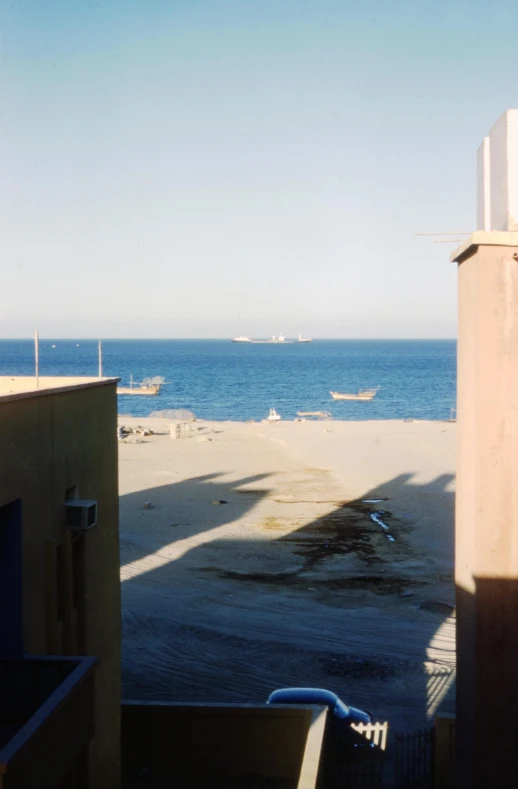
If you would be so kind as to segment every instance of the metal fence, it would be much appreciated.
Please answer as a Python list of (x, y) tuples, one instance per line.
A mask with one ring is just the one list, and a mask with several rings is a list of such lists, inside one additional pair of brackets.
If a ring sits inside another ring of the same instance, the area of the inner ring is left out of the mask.
[(355, 789), (359, 787), (382, 787), (387, 742), (388, 722), (366, 724), (352, 724), (351, 728), (355, 729), (353, 736), (348, 740), (347, 745), (340, 750), (331, 773), (332, 778), (324, 783), (330, 789)]
[(433, 789), (434, 783), (434, 764), (435, 730), (431, 729), (423, 729), (407, 734), (396, 735), (395, 751), (396, 783), (397, 789)]

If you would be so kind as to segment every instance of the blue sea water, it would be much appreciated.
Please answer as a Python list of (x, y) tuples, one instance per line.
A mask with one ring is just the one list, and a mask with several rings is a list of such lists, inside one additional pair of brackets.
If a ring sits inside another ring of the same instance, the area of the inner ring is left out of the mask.
[[(456, 344), (454, 340), (413, 341), (401, 340), (316, 340), (309, 344), (275, 345), (236, 344), (226, 340), (103, 340), (103, 375), (119, 377), (128, 385), (131, 373), (135, 381), (161, 374), (168, 382), (156, 398), (119, 396), (118, 412), (125, 415), (148, 416), (151, 411), (173, 408), (187, 408), (201, 418), (220, 420), (258, 420), (266, 417), (273, 406), (285, 420), (295, 418), (297, 411), (327, 410), (337, 419), (353, 420), (414, 418), (435, 420), (448, 419), (456, 398)], [(98, 369), (97, 340), (40, 340), (40, 375), (96, 376)], [(0, 375), (34, 375), (34, 348), (31, 340), (1, 340), (0, 345)], [(377, 386), (382, 387), (373, 402), (333, 401), (329, 390), (349, 392)]]

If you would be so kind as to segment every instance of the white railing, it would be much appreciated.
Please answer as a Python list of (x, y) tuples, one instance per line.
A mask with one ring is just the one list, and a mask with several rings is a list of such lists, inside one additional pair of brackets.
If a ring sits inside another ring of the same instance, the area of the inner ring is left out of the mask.
[(351, 724), (352, 728), (361, 735), (365, 736), (367, 740), (372, 741), (374, 745), (385, 751), (386, 749), (388, 726), (388, 722), (377, 722), (375, 723), (369, 723), (365, 724), (363, 723)]

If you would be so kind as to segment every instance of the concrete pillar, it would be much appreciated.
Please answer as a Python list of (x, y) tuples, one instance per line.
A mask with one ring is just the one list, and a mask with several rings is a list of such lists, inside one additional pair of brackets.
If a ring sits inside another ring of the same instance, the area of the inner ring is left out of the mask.
[(487, 231), (518, 231), (518, 109), (509, 109), (504, 112), (491, 129), (488, 136), (484, 139), (477, 154), (477, 229)]
[(458, 473), (456, 507), (457, 664), (457, 784), (460, 789), (513, 788), (518, 785), (518, 232), (476, 232), (452, 257), (459, 265), (458, 410)]

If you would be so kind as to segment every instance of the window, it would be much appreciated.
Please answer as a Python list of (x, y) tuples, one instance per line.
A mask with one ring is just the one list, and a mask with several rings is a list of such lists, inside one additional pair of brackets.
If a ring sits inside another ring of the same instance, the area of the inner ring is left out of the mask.
[(22, 552), (22, 512), (21, 501), (17, 500), (4, 506), (0, 507), (0, 658), (7, 659), (14, 659), (23, 656), (23, 575)]

